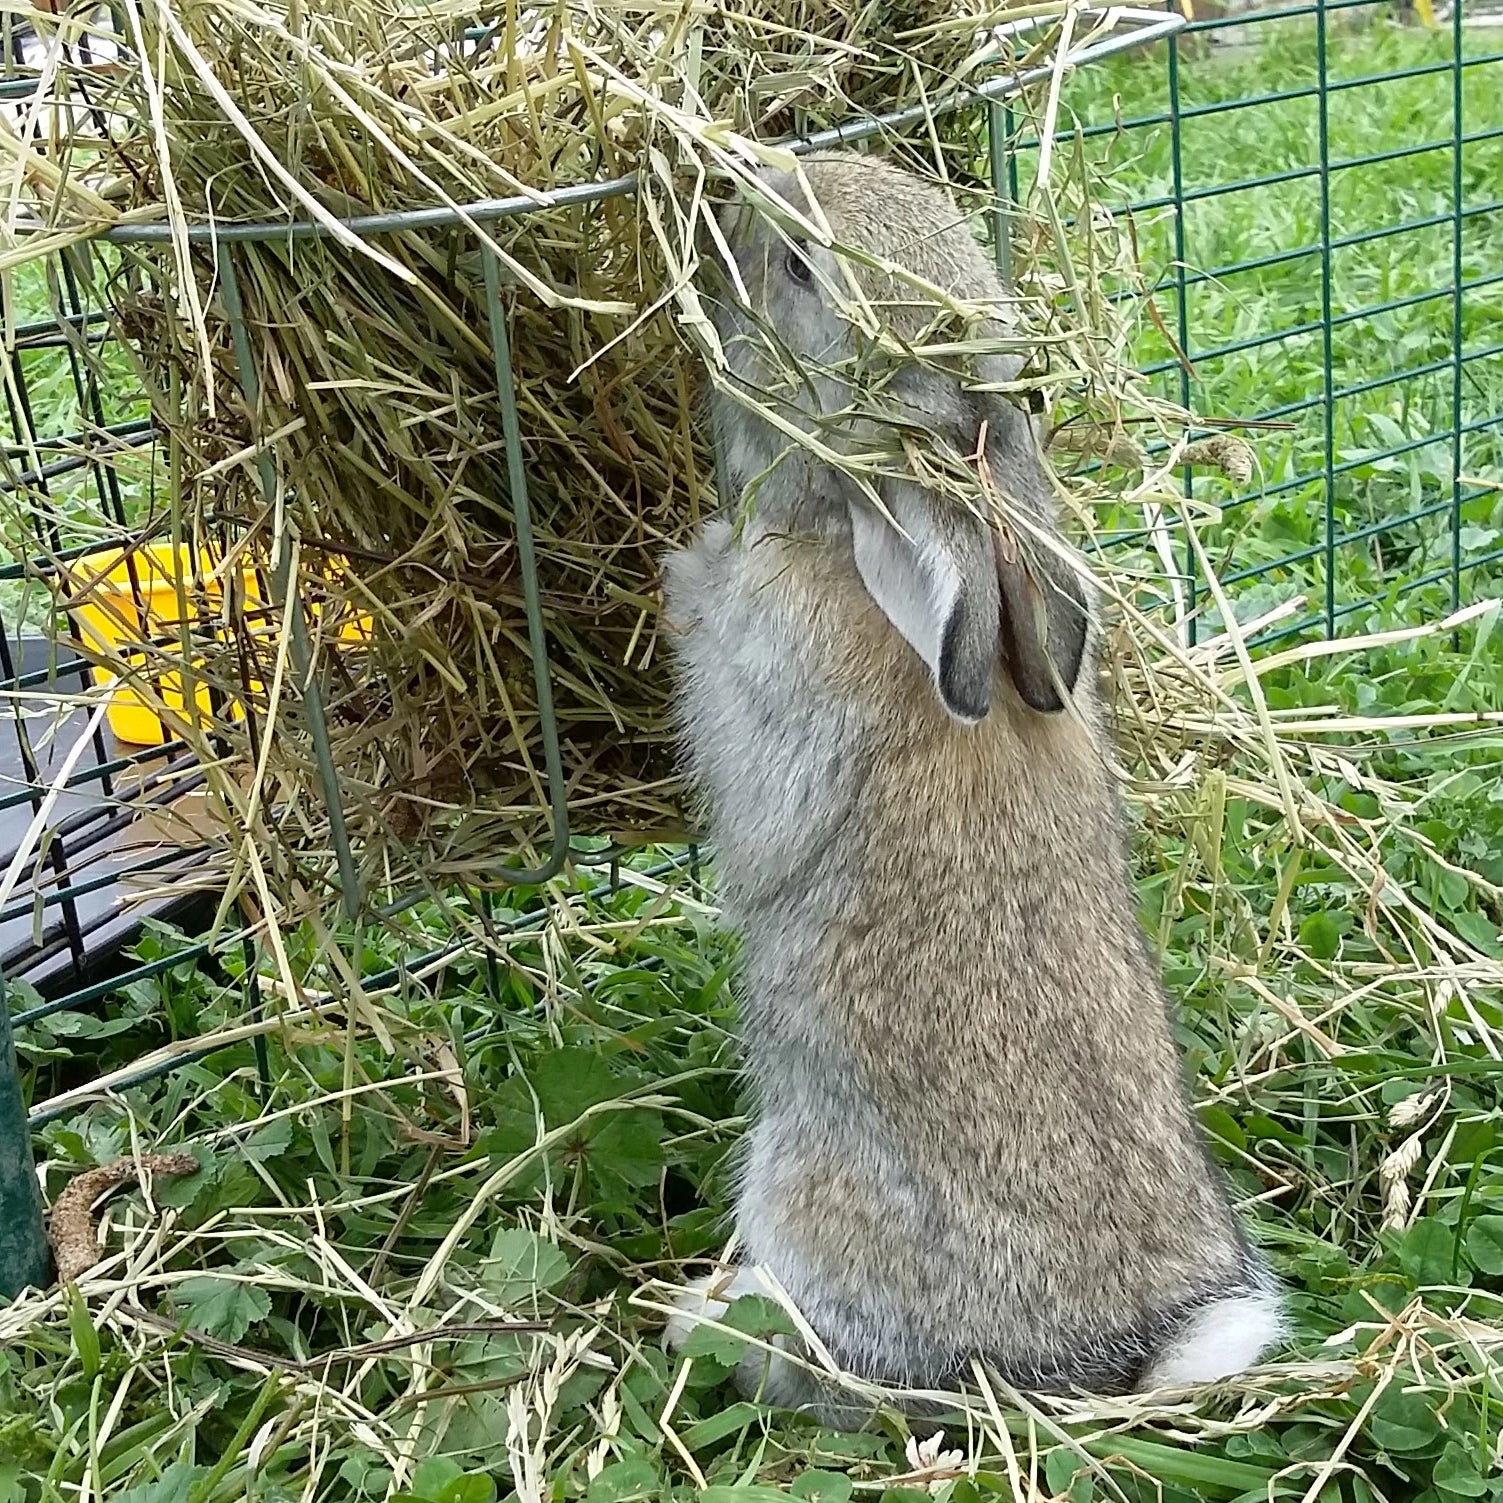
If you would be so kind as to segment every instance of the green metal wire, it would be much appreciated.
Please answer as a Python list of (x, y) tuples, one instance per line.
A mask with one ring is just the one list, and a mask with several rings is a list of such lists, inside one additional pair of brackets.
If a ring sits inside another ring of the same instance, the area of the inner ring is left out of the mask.
[(1464, 82), (1462, 12), (1461, 0), (1452, 0), (1452, 127), (1454, 140), (1452, 162), (1453, 227), (1452, 232), (1452, 342), (1451, 458), (1452, 480), (1451, 546), (1452, 550), (1451, 605), (1454, 612), (1461, 603), (1463, 423), (1464, 336), (1463, 323), (1463, 242), (1465, 225), (1463, 167), (1464, 133)]
[(500, 297), (501, 267), (490, 248), (482, 247), (487, 315), (506, 450), (509, 487), (523, 586), (528, 635), (543, 748), (552, 828), (551, 852), (541, 867), (531, 869), (502, 866), (500, 876), (510, 884), (535, 885), (558, 875), (567, 860), (569, 841), (567, 794), (552, 697), (550, 668), (537, 571), (537, 564), (506, 316)]
[(1004, 280), (1010, 284), (1012, 279), (1011, 216), (1009, 211), (1012, 200), (1009, 171), (1011, 154), (1010, 145), (1012, 134), (1009, 108), (997, 100), (987, 106), (989, 180), (993, 198), (992, 221), (993, 247), (996, 267)]
[[(1275, 173), (1247, 177), (1190, 190), (1184, 194), (1185, 202), (1198, 203), (1277, 185), (1328, 178), (1332, 174), (1365, 168), (1421, 155), (1435, 148), (1426, 146), (1397, 148), (1328, 161), (1322, 165), (1286, 169)], [(1176, 201), (1172, 194), (1135, 201), (1130, 207), (1139, 212), (1172, 206)], [(1485, 138), (1499, 134), (1495, 131), (1482, 134)], [(1440, 217), (1439, 222), (1448, 222), (1448, 213)], [(1451, 142), (1447, 139), (1443, 149), (1450, 149)], [(1364, 243), (1366, 235), (1355, 243)]]
[[(1197, 361), (1203, 363), (1223, 360), (1232, 356), (1287, 343), (1296, 338), (1324, 332), (1327, 322), (1321, 318), (1198, 351)], [(1333, 317), (1329, 325), (1334, 329), (1383, 313), (1429, 300), (1451, 295), (1451, 288), (1447, 287), (1415, 298), (1394, 300), (1365, 306)], [(1142, 372), (1147, 375), (1161, 374), (1178, 367), (1178, 361), (1167, 359), (1145, 365)], [(1476, 280), (1475, 284), (1463, 284), (1463, 291), (1470, 285), (1487, 286), (1503, 280), (1503, 276), (1493, 274)], [(1441, 217), (1440, 223), (1450, 223), (1451, 215)], [(1469, 362), (1476, 357), (1467, 353), (1463, 358)]]
[[(1448, 581), (1453, 574), (1450, 560), (1438, 568), (1402, 581), (1389, 591), (1370, 595), (1362, 599), (1339, 606), (1334, 614), (1338, 623), (1350, 617), (1372, 609), (1422, 588)], [(1262, 649), (1304, 634), (1325, 624), (1324, 610), (1297, 618), (1250, 640), (1249, 646)], [(1462, 574), (1490, 565), (1503, 563), (1503, 546), (1466, 559), (1462, 565)]]
[[(1302, 259), (1319, 255), (1323, 249), (1318, 242), (1190, 272), (1187, 277), (1187, 286), (1217, 281), (1252, 272), (1281, 267)], [(1337, 250), (1372, 243), (1447, 221), (1455, 216), (1447, 215), (1424, 220), (1408, 221), (1333, 240), (1332, 249)], [(1451, 289), (1446, 287), (1405, 299), (1372, 305), (1342, 316), (1350, 319), (1412, 305), (1417, 302), (1449, 295)], [(1467, 144), (1503, 138), (1503, 128), (1468, 135), (1464, 140)], [(1466, 284), (1467, 289), (1479, 289), (1503, 279), (1501, 273), (1473, 279)], [(1469, 218), (1503, 207), (1500, 203), (1479, 206), (1464, 213)], [(1129, 209), (1138, 213), (1145, 206), (1133, 203)], [(1451, 141), (1446, 141), (1442, 149), (1451, 150)], [(1115, 294), (1126, 298), (1131, 293)]]
[[(1361, 457), (1339, 462), (1332, 473), (1339, 478), (1383, 461), (1401, 457), (1448, 442), (1451, 436), (1447, 431), (1364, 453)], [(1324, 484), (1324, 469), (1314, 472), (1306, 472), (1253, 493), (1223, 503), (1221, 509), (1224, 515), (1248, 505)], [(1314, 556), (1323, 550), (1323, 543), (1312, 548), (1295, 550), (1250, 568), (1221, 576), (1223, 583), (1252, 580), (1291, 564)], [(1100, 543), (1101, 549), (1144, 542), (1150, 535), (1146, 529), (1125, 529), (1111, 534)], [(1497, 427), (1503, 419), (1496, 415), (1461, 424), (1462, 437)], [(1477, 488), (1462, 493), (1462, 501), (1493, 494), (1491, 490)], [(1407, 518), (1398, 517), (1360, 535), (1373, 536), (1385, 526), (1398, 526)], [(1355, 538), (1357, 534), (1343, 535), (1337, 537), (1337, 543)]]
[(1330, 85), (1327, 52), (1327, 0), (1320, 0), (1316, 12), (1321, 257), (1320, 261), (1322, 358), (1322, 401), (1324, 478), (1325, 483), (1324, 512), (1325, 619), (1327, 635), (1334, 635), (1336, 622), (1335, 420), (1336, 410), (1332, 318), (1333, 267), (1330, 186), (1329, 119)]
[[(1488, 493), (1480, 490), (1463, 490), (1455, 495), (1449, 494), (1443, 500), (1339, 533), (1334, 541), (1339, 548), (1394, 533), (1405, 527), (1452, 511), (1458, 500), (1463, 501)], [(1259, 580), (1280, 569), (1319, 556), (1325, 545), (1320, 543), (1290, 551), (1272, 560), (1222, 574), (1220, 578), (1223, 586)]]
[[(148, 748), (93, 766), (76, 770), (60, 787), (62, 791), (73, 791), (131, 769), (145, 767), (155, 764), (165, 756), (179, 752), (185, 748), (186, 743), (179, 740)], [(19, 806), (30, 801), (33, 795), (30, 790), (23, 790), (0, 797), (0, 811)]]
[[(114, 424), (100, 424), (96, 430), (91, 432), (74, 432), (37, 438), (30, 447), (40, 451), (75, 449), (95, 440), (101, 433), (120, 438), (150, 438), (155, 436), (154, 426), (150, 420), (133, 420)], [(21, 445), (6, 445), (7, 452), (20, 452)], [(59, 344), (67, 348), (69, 341), (63, 340)], [(98, 457), (97, 448), (89, 458)]]
[[(531, 870), (503, 866), (498, 875), (510, 884), (536, 883), (557, 874), (569, 858), (567, 798), (551, 689), (508, 341), (498, 293), (499, 267), (488, 249), (483, 255), (488, 310), (518, 537), (530, 649), (533, 658), (553, 833), (550, 853), (544, 866)], [(595, 203), (636, 192), (638, 178), (632, 173), (604, 181), (458, 206), (350, 217), (340, 223), (361, 236), (408, 232), (466, 223), (487, 224), (546, 208)], [(999, 100), (1051, 75), (1051, 64), (995, 73), (978, 85), (967, 85), (942, 100), (859, 120), (784, 143), (798, 153), (866, 140), (938, 115)], [(285, 242), (326, 237), (327, 228), (313, 221), (194, 225), (181, 231), (190, 242), (214, 245), (243, 385), (254, 410), (257, 398), (256, 381), (230, 247), (245, 241)], [(316, 762), (330, 809), (331, 837), (338, 858), (342, 894), (350, 917), (358, 911), (358, 885), (318, 688), (307, 668), (306, 629), (299, 611), (294, 611), (293, 661), (304, 690)], [(1159, 20), (1105, 37), (1079, 52), (1078, 62), (1099, 61), (1184, 28), (1183, 17), (1172, 13)], [(118, 226), (101, 238), (115, 244), (163, 244), (175, 237), (172, 225)], [(268, 453), (257, 457), (268, 504), (277, 503), (274, 468)], [(295, 582), (286, 576), (287, 555), (273, 592), (280, 607)], [(59, 460), (57, 474), (87, 461)], [(46, 337), (46, 324), (27, 329), (34, 338)], [(19, 96), (32, 86), (24, 79), (12, 87)], [(148, 438), (152, 430), (147, 423), (134, 432)]]
[(64, 314), (51, 318), (16, 325), (13, 336), (16, 349), (52, 348), (67, 342), (69, 336), (65, 330), (105, 329), (109, 322), (109, 315), (101, 312), (81, 315)]
[[(1182, 140), (1183, 133), (1180, 121), (1180, 37), (1171, 35), (1168, 45), (1168, 78), (1170, 108), (1174, 225), (1174, 267), (1177, 355), (1179, 398), (1182, 409), (1192, 411), (1188, 268)], [(1186, 642), (1194, 646), (1198, 635), (1198, 562), (1192, 542), (1186, 538), (1183, 574)], [(1187, 504), (1194, 499), (1194, 472), (1188, 464), (1181, 470), (1181, 485)], [(1174, 9), (1174, 0), (1166, 0), (1166, 5)]]
[[(113, 532), (103, 527), (99, 536), (91, 538), (89, 542), (15, 561), (0, 568), (0, 580), (19, 579), (25, 577), (40, 577), (55, 571), (55, 563), (72, 561), (109, 551), (138, 540), (139, 534), (123, 530)], [(77, 463), (80, 468), (88, 461), (80, 458)]]
[[(488, 224), (545, 209), (591, 204), (635, 193), (640, 183), (635, 173), (612, 179), (467, 204), (342, 218), (339, 223), (360, 237), (473, 224)], [(776, 143), (799, 154), (900, 133), (912, 125), (998, 100), (1051, 78), (1055, 69), (1051, 62), (994, 74), (977, 84), (968, 84), (941, 98)], [(116, 226), (100, 237), (112, 244), (170, 244), (179, 238), (216, 247), (248, 241), (275, 243), (328, 237), (325, 225), (309, 220), (174, 226), (163, 224)], [(1073, 54), (1074, 67), (1102, 61), (1176, 34), (1187, 25), (1182, 15), (1172, 12), (1148, 25), (1132, 27), (1108, 35)], [(36, 87), (30, 79), (17, 84), (0, 84), (0, 97), (22, 97)]]
[[(398, 984), (404, 976), (456, 955), (471, 947), (468, 937), (459, 937), (364, 979), (363, 985), (373, 993)], [(202, 1062), (228, 1045), (211, 1045), (132, 1072), (116, 1081), (113, 1089), (120, 1092), (162, 1078), (193, 1063)], [(541, 930), (551, 919), (552, 907), (540, 903), (512, 920), (495, 926), (495, 934), (510, 936)], [(693, 847), (647, 868), (642, 875), (655, 880), (686, 869), (693, 872), (698, 862)], [(69, 1107), (37, 1110), (26, 1119), (16, 1141), (24, 1141), (26, 1130), (35, 1131), (67, 1114)], [(612, 885), (608, 880), (574, 895), (574, 901), (582, 904), (608, 895)], [(187, 951), (172, 957), (173, 965), (161, 967), (166, 971), (201, 958)], [(4, 1080), (0, 1077), (0, 1111), (4, 1106)]]
[[(1277, 104), (1318, 98), (1321, 89), (1316, 85), (1271, 91), (1183, 108), (1177, 112), (1154, 113), (1083, 127), (1080, 135), (1088, 140), (1171, 124), (1175, 120), (1185, 123)], [(1450, 72), (1453, 66), (1448, 62), (1330, 81), (1328, 93), (1342, 93), (1389, 82)], [(1175, 34), (1178, 38), (1212, 30), (1220, 31), (1239, 25), (1262, 25), (1284, 13), (1262, 13), (1189, 25)], [(1490, 53), (1463, 59), (1462, 67), (1475, 69), (1503, 59), (1503, 53)], [(1332, 3), (1323, 6), (1313, 5), (1286, 14), (1314, 15), (1323, 8), (1327, 13), (1354, 7)], [(1037, 136), (1017, 141), (1017, 149), (1024, 150), (1039, 145)], [(1358, 4), (1371, 7), (1377, 0), (1356, 0)], [(1272, 179), (1261, 178), (1252, 180), (1256, 185)], [(1057, 133), (1057, 139), (1073, 133)]]
[(29, 893), (24, 897), (15, 899), (0, 912), (0, 922), (6, 922), (39, 911), (65, 904), (81, 896), (120, 886), (126, 876), (137, 876), (164, 869), (185, 861), (200, 853), (192, 849), (174, 848), (132, 863), (126, 872), (116, 868), (106, 870), (94, 877), (81, 880), (72, 880), (55, 892)]
[(19, 1027), (53, 1016), (62, 1011), (79, 1011), (118, 992), (125, 985), (151, 979), (208, 956), (212, 949), (208, 942), (199, 942), (184, 947), (170, 956), (139, 964), (129, 970), (128, 977), (114, 976), (86, 987), (78, 988), (64, 995), (16, 1012), (9, 1017), (12, 1024)]
[[(1446, 430), (1379, 449), (1368, 451), (1357, 457), (1341, 461), (1332, 466), (1331, 477), (1340, 478), (1389, 459), (1400, 458), (1426, 448), (1432, 448), (1448, 442), (1450, 435)], [(1266, 500), (1326, 483), (1328, 477), (1324, 468), (1319, 471), (1306, 472), (1266, 487), (1254, 494), (1239, 498), (1223, 505), (1223, 512), (1260, 500)], [(1463, 435), (1480, 432), (1499, 425), (1500, 418), (1496, 415), (1462, 424)]]

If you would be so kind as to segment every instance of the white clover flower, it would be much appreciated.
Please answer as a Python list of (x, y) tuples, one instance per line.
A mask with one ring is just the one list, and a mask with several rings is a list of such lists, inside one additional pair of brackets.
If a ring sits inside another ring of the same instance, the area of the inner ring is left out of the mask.
[(966, 1468), (966, 1456), (963, 1450), (942, 1450), (945, 1436), (943, 1431), (939, 1431), (922, 1441), (910, 1435), (905, 1450), (905, 1459), (911, 1471), (899, 1481), (927, 1486), (930, 1492), (937, 1492), (945, 1482), (964, 1472)]

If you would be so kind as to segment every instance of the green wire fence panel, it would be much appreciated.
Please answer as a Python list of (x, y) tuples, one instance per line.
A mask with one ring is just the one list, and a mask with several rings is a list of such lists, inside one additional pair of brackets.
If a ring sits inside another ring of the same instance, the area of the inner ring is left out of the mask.
[[(1419, 620), (1491, 591), (1503, 553), (1498, 478), (1503, 449), (1503, 324), (1503, 33), (1481, 6), (1458, 3), (1436, 29), (1399, 24), (1397, 7), (1365, 0), (1248, 8), (1193, 24), (1167, 45), (1167, 66), (1118, 65), (1080, 131), (1084, 147), (1115, 175), (1155, 285), (1137, 359), (1163, 390), (1204, 419), (1251, 421), (1261, 472), (1241, 492), (1185, 471), (1185, 495), (1223, 507), (1223, 525), (1201, 534), (1243, 619), (1277, 616), (1264, 635), (1343, 631), (1398, 594), (1418, 596), (1402, 608)], [(1190, 640), (1215, 622), (1211, 602), (1198, 596), (1194, 556), (1181, 551)], [(1123, 517), (1116, 542), (1143, 544), (1142, 520)], [(1014, 167), (1030, 165), (1026, 142)]]
[[(1142, 302), (1140, 368), (1206, 425), (1236, 424), (1257, 442), (1259, 473), (1243, 488), (1185, 471), (1186, 503), (1220, 507), (1220, 520), (1200, 532), (1240, 613), (1270, 635), (1360, 627), (1373, 604), (1408, 595), (1416, 617), (1442, 613), (1492, 585), (1503, 558), (1500, 320), (1503, 309), (1503, 56), (1461, 5), (1437, 28), (1399, 24), (1387, 0), (1334, 0), (1199, 19), (1184, 29), (1177, 11), (1099, 46), (1069, 93), (1077, 118), (1060, 120), (1055, 150), (1088, 152), (1104, 166), (1130, 216), (1150, 285), (1116, 292)], [(163, 482), (158, 440), (126, 351), (110, 345), (102, 294), (133, 242), (165, 240), (165, 227), (126, 230), (49, 259), (43, 276), (4, 280), (6, 344), (0, 487), (35, 504), (6, 508), (9, 563), (0, 568), (0, 774), (0, 967), (16, 1029), (94, 1006), (128, 983), (211, 961), (206, 943), (168, 946), (137, 962), (121, 954), (148, 915), (173, 918), (188, 933), (208, 923), (218, 896), (192, 888), (201, 846), (183, 806), (203, 776), (184, 744), (160, 733), (150, 745), (122, 740), (97, 703), (89, 665), (69, 644), (80, 622), (55, 622), (47, 577), (60, 561), (117, 553), (135, 539), (130, 520)], [(574, 860), (612, 862), (615, 852), (572, 848), (529, 512), (523, 431), (512, 386), (506, 310), (511, 296), (494, 255), (483, 254), (484, 289), (550, 799), (551, 843), (540, 866), (506, 871), (511, 883), (537, 885)], [(1102, 543), (1144, 550), (1177, 580), (1186, 636), (1218, 629), (1191, 553), (1172, 518), (1149, 524), (1123, 508)], [(317, 235), (317, 226), (237, 225), (193, 234), (215, 242), (221, 293), (247, 398), (257, 401), (237, 282), (236, 242)], [(1040, 142), (1018, 138), (1004, 100), (1020, 79), (998, 78), (964, 102), (987, 115), (994, 182), (1017, 198), (1035, 165)], [(341, 791), (325, 744), (313, 748), (349, 920), (365, 914), (341, 818)], [(23, 1156), (0, 1166), (0, 1215), (35, 1226), (35, 1188)], [(308, 674), (304, 614), (292, 600), (291, 680), (319, 728), (320, 680)], [(35, 82), (18, 24), (7, 19), (4, 39), (14, 78), (0, 82), (0, 106), (24, 98)], [(350, 222), (362, 236), (454, 225), (455, 215), (438, 209)], [(860, 140), (922, 122), (922, 110), (805, 139), (800, 149)], [(0, 1133), (16, 1142), (22, 1107), (0, 1028)], [(0, 1252), (0, 1282), (12, 1288), (36, 1276), (37, 1242)], [(196, 1056), (190, 1047), (119, 1073), (116, 1089), (183, 1066)], [(139, 604), (153, 583), (139, 557), (118, 564), (118, 590)], [(532, 201), (522, 197), (473, 207), (481, 223), (527, 212)], [(633, 192), (631, 178), (568, 191), (584, 204)], [(295, 583), (280, 569), (261, 596), (280, 614)], [(73, 1108), (73, 1093), (33, 1109), (32, 1127)], [(260, 1006), (253, 952), (243, 965), (248, 1017)], [(277, 479), (263, 455), (259, 483), (273, 504)]]

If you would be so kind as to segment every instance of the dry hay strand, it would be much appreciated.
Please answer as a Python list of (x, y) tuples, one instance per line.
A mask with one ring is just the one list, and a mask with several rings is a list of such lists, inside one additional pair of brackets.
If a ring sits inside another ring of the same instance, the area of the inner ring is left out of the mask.
[[(171, 242), (71, 257), (128, 341), (165, 442), (166, 475), (140, 518), (143, 536), (208, 548), (213, 576), (189, 581), (198, 627), (168, 631), (144, 653), (135, 678), (162, 705), (158, 677), (187, 661), (217, 707), (216, 719), (164, 716), (205, 762), (225, 833), (230, 886), (265, 914), (332, 902), (340, 831), (332, 819), (292, 624), (304, 608), (342, 807), (366, 897), (410, 882), (491, 881), (502, 856), (547, 845), (547, 792), (482, 257), (499, 263), (573, 830), (633, 842), (685, 834), (674, 783), (662, 656), (657, 649), (657, 557), (713, 504), (713, 462), (700, 406), (704, 355), (716, 356), (696, 290), (711, 204), (771, 151), (751, 140), (916, 104), (929, 108), (983, 75), (996, 48), (983, 29), (1005, 16), (1048, 18), (1027, 59), (1055, 58), (1055, 73), (1017, 112), (1049, 129), (1058, 118), (1064, 45), (1095, 25), (1060, 3), (993, 11), (970, 4), (843, 7), (750, 0), (712, 9), (558, 3), (480, 17), (470, 9), (327, 0), (293, 6), (127, 0), (121, 58), (91, 75), (91, 98), (112, 123), (109, 139), (0, 132), (35, 221), (3, 258), (11, 262), (115, 225), (171, 220)], [(1030, 210), (1017, 212), (1013, 271), (1047, 362), (1030, 383), (1058, 412), (1069, 447), (1142, 465), (1121, 414), (1182, 425), (1185, 417), (1152, 400), (1123, 360), (1136, 300), (1113, 304), (1108, 286), (1136, 288), (1126, 237), (1095, 202), (1082, 163), (1045, 152)], [(981, 122), (974, 110), (919, 121), (907, 160), (947, 179), (968, 207), (984, 207)], [(520, 217), (356, 238), (337, 219), (522, 196), (551, 204)], [(313, 219), (323, 235), (214, 246), (187, 240), (181, 226)], [(637, 172), (640, 192), (591, 202), (547, 201), (543, 195)], [(87, 561), (63, 571), (75, 601), (96, 597)], [(272, 582), (281, 569), (300, 584), (288, 606)], [(257, 400), (244, 397), (238, 354), (248, 354)], [(243, 352), (228, 312), (243, 304)]]

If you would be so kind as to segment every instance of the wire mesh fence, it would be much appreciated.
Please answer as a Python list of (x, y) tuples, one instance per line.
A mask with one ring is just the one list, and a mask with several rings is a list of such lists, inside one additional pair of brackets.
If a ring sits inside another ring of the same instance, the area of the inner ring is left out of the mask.
[[(1333, 634), (1391, 596), (1422, 592), (1413, 614), (1458, 607), (1501, 562), (1494, 519), (1503, 385), (1498, 374), (1498, 175), (1503, 119), (1497, 108), (1499, 34), (1483, 8), (1457, 5), (1442, 26), (1396, 29), (1391, 7), (1333, 0), (1326, 4), (1242, 9), (1195, 22), (1169, 46), (1161, 76), (1134, 91), (1131, 113), (1105, 99), (1079, 132), (1086, 149), (1131, 163), (1124, 175), (1145, 263), (1158, 272), (1158, 303), (1136, 354), (1143, 370), (1199, 415), (1243, 416), (1258, 430), (1260, 473), (1245, 487), (1207, 486), (1186, 469), (1183, 488), (1221, 508), (1222, 524), (1207, 534), (1224, 586), (1255, 611), (1305, 596), (1268, 634)], [(1189, 605), (1199, 602), (1196, 560), (1176, 549)], [(1214, 627), (1215, 605), (1187, 616), (1190, 635)], [(1117, 542), (1143, 542), (1143, 532), (1125, 518)]]
[[(1161, 46), (1096, 62), (1071, 100), (1079, 116), (1040, 134), (1020, 127), (1001, 99), (971, 101), (987, 117), (998, 196), (1021, 200), (1045, 152), (1088, 153), (1117, 184), (1151, 282), (1134, 359), (1145, 375), (1216, 434), (1222, 423), (1258, 434), (1259, 469), (1243, 485), (1184, 469), (1186, 505), (1206, 518), (1198, 534), (1241, 618), (1262, 622), (1261, 638), (1340, 631), (1399, 598), (1417, 619), (1443, 613), (1488, 588), (1503, 557), (1498, 507), (1503, 386), (1493, 334), (1503, 303), (1496, 183), (1503, 180), (1502, 54), (1462, 4), (1441, 24), (1389, 27), (1392, 7), (1370, 0), (1334, 0), (1136, 28)], [(10, 528), (0, 582), (0, 675), (6, 701), (0, 817), (0, 978), (16, 1030), (99, 1005), (131, 985), (235, 954), (249, 1020), (265, 999), (249, 936), (163, 942), (154, 920), (200, 934), (220, 905), (193, 802), (205, 774), (188, 745), (154, 720), (132, 727), (100, 700), (93, 660), (70, 647), (87, 629), (76, 611), (60, 624), (48, 576), (60, 563), (90, 558), (112, 570), (118, 597), (141, 614), (157, 581), (139, 544), (139, 519), (160, 501), (169, 470), (128, 347), (114, 341), (109, 289), (128, 272), (133, 234), (123, 232), (38, 262), (6, 284), (4, 487), (36, 532)], [(557, 876), (572, 853), (565, 781), (549, 711), (549, 659), (529, 527), (522, 424), (512, 395), (502, 267), (484, 254), (486, 308), (517, 528), (550, 801), (552, 844), (541, 867), (510, 869), (507, 881), (531, 887)], [(1102, 545), (1136, 551), (1176, 604), (1186, 640), (1221, 629), (1222, 603), (1207, 596), (1200, 558), (1175, 517), (1122, 507)], [(247, 599), (197, 566), (172, 623), (188, 658), (191, 633), (220, 630), (230, 613), (306, 631), (301, 610), (284, 611), (290, 578), (253, 580)], [(58, 1119), (100, 1090), (120, 1090), (202, 1058), (197, 1040), (189, 1039), (31, 1105), (30, 1128)], [(542, 923), (540, 906), (496, 920), (489, 899), (459, 893), (460, 937), (439, 950), (414, 946), (414, 975), (479, 933)], [(348, 844), (339, 835), (340, 786), (326, 752), (316, 758), (351, 921), (363, 918)], [(225, 310), (238, 326), (235, 242), (287, 228), (240, 226), (214, 237)], [(35, 87), (35, 68), (8, 34), (12, 70), (0, 94), (16, 101)], [(596, 841), (572, 852), (584, 868), (612, 868), (621, 854)], [(1373, 149), (1372, 118), (1398, 115), (1405, 128)], [(319, 693), (295, 637), (291, 665), (305, 694)], [(199, 691), (189, 674), (158, 692), (187, 706)], [(380, 217), (357, 228), (373, 236), (406, 226)], [(524, 211), (523, 200), (487, 207), (481, 219)], [(625, 179), (591, 190), (596, 197), (630, 192)], [(35, 1266), (35, 1246), (9, 1260), (17, 1270)]]

